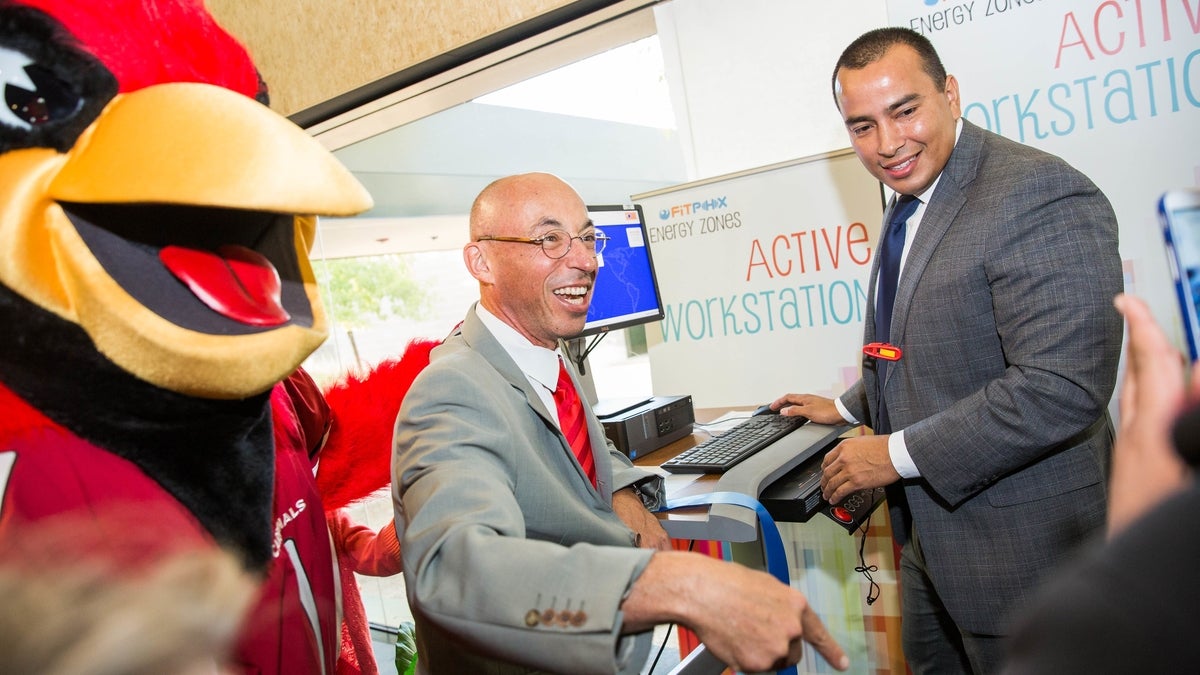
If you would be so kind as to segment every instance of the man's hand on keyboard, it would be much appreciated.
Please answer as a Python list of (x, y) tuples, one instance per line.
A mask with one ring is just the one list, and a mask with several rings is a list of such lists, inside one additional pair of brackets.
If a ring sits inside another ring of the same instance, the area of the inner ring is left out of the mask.
[(847, 438), (832, 449), (823, 459), (821, 484), (823, 497), (831, 504), (837, 504), (858, 490), (887, 486), (901, 478), (890, 460), (887, 435), (872, 435)]
[(846, 422), (831, 399), (811, 394), (793, 394), (789, 393), (777, 399), (770, 404), (771, 408), (779, 411), (784, 416), (801, 416), (819, 424), (842, 424)]

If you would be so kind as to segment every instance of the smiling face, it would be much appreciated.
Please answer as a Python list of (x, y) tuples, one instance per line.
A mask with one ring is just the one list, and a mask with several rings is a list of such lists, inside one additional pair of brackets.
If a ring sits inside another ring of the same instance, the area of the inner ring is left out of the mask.
[(589, 248), (575, 239), (566, 255), (558, 259), (549, 258), (538, 245), (501, 241), (474, 241), (483, 236), (538, 238), (553, 230), (562, 230), (574, 238), (594, 229), (581, 198), (568, 184), (550, 174), (527, 174), (501, 179), (486, 188), (476, 201), (471, 214), (471, 242), (463, 250), (468, 269), (480, 282), (480, 301), (485, 308), (516, 330), (534, 344), (554, 350), (557, 340), (573, 337), (583, 330), (597, 268), (597, 258)]
[(947, 76), (943, 87), (927, 74), (916, 51), (907, 45), (897, 44), (889, 48), (881, 58), (859, 69), (842, 68), (837, 74), (836, 98), (856, 154), (870, 173), (893, 190), (902, 194), (917, 195), (929, 187), (944, 168), (954, 147), (956, 122), (961, 115), (958, 87), (954, 76)]
[[(266, 391), (292, 371), (325, 339), (326, 324), (308, 254), (319, 215), (351, 215), (371, 207), (370, 195), (338, 160), (312, 137), (253, 98), (261, 92), (257, 74), (242, 46), (213, 23), (200, 3), (87, 3), (76, 0), (25, 0), (29, 3), (0, 3), (0, 58), (15, 109), (0, 113), (0, 287), (0, 326), (21, 326), (0, 351), (28, 365), (26, 383), (94, 375), (65, 372), (52, 358), (35, 359), (35, 346), (70, 339), (82, 360), (181, 395), (216, 399), (241, 399)], [(10, 369), (0, 378), (12, 389), (16, 376)], [(116, 15), (125, 31), (110, 30)]]

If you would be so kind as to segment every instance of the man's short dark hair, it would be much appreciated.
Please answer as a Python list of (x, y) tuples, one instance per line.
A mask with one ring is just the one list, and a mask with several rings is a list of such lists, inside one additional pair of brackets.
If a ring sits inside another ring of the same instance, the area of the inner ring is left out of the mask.
[(896, 45), (907, 45), (915, 51), (921, 59), (924, 70), (940, 90), (944, 90), (947, 74), (939, 56), (930, 41), (922, 34), (907, 28), (897, 27), (885, 27), (868, 31), (853, 41), (842, 53), (835, 66), (831, 81), (832, 94), (837, 105), (837, 76), (841, 69), (861, 69), (881, 59), (890, 48)]

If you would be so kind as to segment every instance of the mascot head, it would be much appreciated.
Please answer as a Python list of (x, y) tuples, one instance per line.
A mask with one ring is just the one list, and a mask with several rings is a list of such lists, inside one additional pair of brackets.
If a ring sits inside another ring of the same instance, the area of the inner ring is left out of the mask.
[(29, 369), (54, 359), (55, 344), (86, 344), (100, 358), (148, 384), (188, 396), (230, 400), (264, 392), (298, 366), (326, 337), (326, 322), (307, 255), (313, 239), (317, 215), (351, 215), (371, 207), (368, 193), (330, 153), (292, 123), (265, 107), (266, 90), (244, 49), (213, 22), (200, 0), (0, 0), (0, 69), (6, 102), (0, 113), (0, 323), (10, 335), (0, 348), (28, 354)]

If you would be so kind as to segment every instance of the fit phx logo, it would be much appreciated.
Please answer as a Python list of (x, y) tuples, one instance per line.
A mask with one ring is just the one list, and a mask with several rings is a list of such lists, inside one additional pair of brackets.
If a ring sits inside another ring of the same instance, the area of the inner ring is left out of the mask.
[(707, 200), (680, 204), (662, 208), (659, 214), (661, 220), (668, 220), (674, 218), (690, 215), (694, 215), (704, 211), (709, 211), (727, 208), (727, 196), (721, 196)]

